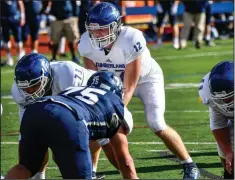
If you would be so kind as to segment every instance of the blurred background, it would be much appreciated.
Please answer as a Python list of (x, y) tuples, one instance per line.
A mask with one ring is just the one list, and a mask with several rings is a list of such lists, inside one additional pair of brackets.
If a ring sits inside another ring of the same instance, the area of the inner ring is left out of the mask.
[[(142, 30), (147, 42), (155, 48), (160, 48), (165, 43), (172, 42), (172, 46), (176, 49), (184, 49), (188, 45), (187, 41), (191, 41), (195, 48), (199, 49), (203, 46), (216, 46), (215, 40), (224, 40), (234, 37), (234, 2), (231, 0), (217, 0), (213, 1), (203, 0), (183, 0), (179, 1), (173, 0), (144, 0), (134, 1), (110, 0), (110, 2), (118, 6), (122, 15), (122, 21), (124, 25), (128, 25), (136, 28)], [(68, 18), (73, 18), (75, 25), (74, 29), (78, 37), (85, 32), (85, 24), (86, 14), (93, 5), (101, 1), (89, 0), (85, 0), (77, 1), (73, 0), (67, 1), (46, 1), (23, 1), (24, 10), (16, 3), (19, 1), (1, 1), (1, 40), (1, 63), (13, 66), (15, 62), (26, 53), (35, 52), (51, 54), (51, 49), (52, 43), (49, 38), (56, 32), (52, 25), (54, 22)], [(60, 45), (58, 51), (58, 55), (62, 57), (68, 57), (67, 51), (73, 46), (76, 48), (77, 40), (73, 45), (68, 47), (69, 42), (66, 41), (66, 36), (61, 36)], [(76, 50), (75, 54), (72, 53), (72, 60), (76, 61), (79, 56)], [(65, 13), (64, 18), (60, 15)], [(69, 9), (64, 12), (62, 10)], [(21, 22), (24, 18), (24, 23)], [(13, 55), (17, 57), (12, 58)], [(56, 59), (54, 57), (50, 59)]]

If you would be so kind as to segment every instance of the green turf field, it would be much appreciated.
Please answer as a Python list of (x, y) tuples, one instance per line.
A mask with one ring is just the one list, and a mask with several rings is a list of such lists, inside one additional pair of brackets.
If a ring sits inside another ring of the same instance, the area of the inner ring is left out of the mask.
[[(217, 63), (223, 60), (231, 60), (233, 57), (233, 39), (216, 41), (217, 47), (204, 47), (198, 51), (192, 46), (180, 51), (172, 48), (170, 44), (166, 44), (160, 49), (155, 49), (149, 46), (152, 55), (163, 69), (165, 81), (166, 93), (166, 111), (165, 116), (166, 122), (176, 130), (181, 136), (194, 161), (196, 162), (202, 173), (201, 179), (212, 179), (219, 178), (222, 174), (222, 169), (217, 152), (215, 142), (209, 128), (208, 108), (199, 102), (198, 95), (198, 85), (202, 77)], [(142, 103), (134, 97), (129, 105), (129, 109), (132, 111), (134, 119), (134, 129), (128, 138), (130, 151), (133, 157), (139, 178), (144, 179), (181, 179), (184, 174), (181, 174), (182, 168), (180, 164), (175, 157), (167, 149), (159, 139), (147, 128)], [(4, 176), (8, 169), (17, 162), (18, 134), (19, 127), (18, 118), (18, 109), (11, 96), (10, 90), (13, 79), (14, 67), (1, 67), (1, 100), (4, 109), (1, 121), (1, 172)], [(118, 171), (116, 171), (108, 161), (102, 151), (97, 172), (105, 173), (107, 179), (120, 179), (121, 177)], [(50, 160), (45, 177), (52, 179), (61, 179), (61, 176), (54, 162)]]

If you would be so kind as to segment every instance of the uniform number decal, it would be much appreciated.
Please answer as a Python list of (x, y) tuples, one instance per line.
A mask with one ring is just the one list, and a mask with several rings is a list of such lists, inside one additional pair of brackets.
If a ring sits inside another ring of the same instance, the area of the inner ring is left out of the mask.
[(81, 70), (77, 69), (75, 69), (74, 74), (74, 82), (73, 86), (81, 86), (82, 85), (83, 77), (83, 72)]
[[(93, 105), (98, 102), (99, 98), (98, 98), (97, 94), (102, 95), (106, 94), (107, 92), (103, 90), (94, 88), (85, 88), (84, 90), (80, 91), (81, 96), (80, 94), (74, 97), (88, 104)], [(64, 95), (68, 95), (72, 93), (82, 89), (84, 87), (78, 87), (74, 88), (74, 86), (72, 89), (67, 91), (67, 92), (64, 93)]]
[(204, 79), (202, 79), (199, 87), (199, 90), (202, 90), (203, 88)]
[(136, 52), (137, 52), (142, 49), (142, 47), (140, 43), (141, 42), (137, 42), (135, 46), (134, 44), (134, 48)]

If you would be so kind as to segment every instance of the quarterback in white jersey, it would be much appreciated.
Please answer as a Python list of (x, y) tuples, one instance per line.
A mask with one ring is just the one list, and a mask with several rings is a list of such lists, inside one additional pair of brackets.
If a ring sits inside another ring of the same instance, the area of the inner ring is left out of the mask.
[[(37, 99), (43, 96), (50, 95), (56, 95), (71, 86), (86, 86), (86, 84), (91, 75), (96, 71), (88, 70), (80, 66), (75, 63), (70, 61), (50, 62), (48, 60), (45, 56), (37, 53), (32, 53), (22, 57), (18, 62), (15, 69), (15, 78), (14, 82), (12, 86), (12, 95), (14, 100), (17, 104), (19, 108), (20, 124), (25, 110), (25, 106), (31, 103)], [(41, 172), (39, 172), (33, 177), (36, 179), (45, 179), (45, 167), (48, 160), (48, 153), (45, 158)]]
[(79, 52), (84, 58), (84, 63), (86, 68), (98, 71), (109, 71), (113, 72), (120, 77), (124, 85), (124, 92), (123, 103), (127, 106), (133, 95), (137, 96), (143, 103), (147, 122), (151, 130), (163, 140), (168, 148), (182, 161), (184, 168), (184, 178), (190, 178), (197, 179), (200, 175), (199, 170), (189, 155), (180, 137), (174, 130), (167, 125), (164, 118), (165, 106), (165, 98), (163, 73), (159, 65), (152, 57), (146, 45), (146, 41), (141, 31), (130, 27), (121, 26), (121, 17), (118, 9), (110, 3), (105, 2), (101, 2), (92, 7), (88, 13), (86, 24), (85, 23), (87, 31), (81, 37), (78, 47)]
[(225, 170), (224, 173), (224, 178), (227, 179), (234, 178), (234, 166), (233, 168), (234, 150), (234, 61), (222, 61), (214, 66), (214, 67), (202, 80), (199, 89), (199, 96), (203, 103), (209, 107), (210, 124), (210, 128), (216, 140), (217, 144), (218, 153), (220, 157)]

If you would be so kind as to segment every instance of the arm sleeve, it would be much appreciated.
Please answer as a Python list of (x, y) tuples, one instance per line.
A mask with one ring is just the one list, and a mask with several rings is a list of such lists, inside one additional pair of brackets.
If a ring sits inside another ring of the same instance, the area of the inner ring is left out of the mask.
[(89, 59), (93, 59), (91, 57), (91, 49), (92, 47), (89, 39), (89, 35), (88, 32), (85, 32), (85, 34), (84, 32), (79, 40), (78, 47), (78, 51), (82, 57), (85, 57)]

